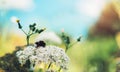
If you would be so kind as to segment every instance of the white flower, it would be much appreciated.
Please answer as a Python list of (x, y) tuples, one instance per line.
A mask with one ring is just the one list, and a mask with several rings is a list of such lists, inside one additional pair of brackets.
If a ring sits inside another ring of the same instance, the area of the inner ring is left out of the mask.
[(69, 57), (68, 57), (63, 49), (55, 46), (47, 46), (44, 48), (41, 47), (36, 50), (36, 53), (38, 57), (38, 59), (46, 63), (50, 63), (50, 62), (54, 63), (58, 66), (62, 67), (63, 69), (67, 69), (67, 68), (69, 61)]
[(23, 52), (23, 54), (29, 57), (30, 55), (34, 55), (34, 50), (37, 49), (33, 46), (29, 46), (25, 48)]
[(31, 63), (32, 64), (36, 64), (38, 61), (37, 57), (33, 55), (32, 54), (29, 58), (29, 59)]
[(66, 54), (64, 50), (63, 49), (56, 46), (52, 46), (40, 47), (35, 48), (34, 46), (27, 46), (23, 51), (19, 51), (16, 53), (18, 58), (19, 58), (19, 62), (22, 64), (25, 64), (27, 60), (30, 60), (31, 66), (31, 68), (34, 68), (33, 64), (34, 65), (36, 65), (42, 62), (46, 64), (52, 63), (55, 64), (55, 65), (60, 67), (65, 70), (68, 68), (69, 58)]
[(19, 56), (19, 61), (21, 64), (21, 65), (25, 64), (27, 59), (28, 59), (27, 56), (23, 55)]
[(33, 56), (34, 54), (34, 50), (37, 49), (33, 46), (27, 46), (22, 52), (21, 50), (16, 53), (17, 58), (18, 56), (19, 61), (22, 65), (26, 63), (26, 62), (32, 54)]
[(17, 58), (18, 57), (23, 54), (23, 51), (18, 51), (16, 54)]
[(38, 36), (35, 40), (35, 42), (37, 42), (41, 40), (44, 41), (49, 44), (61, 44), (62, 42), (62, 41), (58, 35), (57, 35), (53, 32), (42, 32), (42, 33), (38, 35)]

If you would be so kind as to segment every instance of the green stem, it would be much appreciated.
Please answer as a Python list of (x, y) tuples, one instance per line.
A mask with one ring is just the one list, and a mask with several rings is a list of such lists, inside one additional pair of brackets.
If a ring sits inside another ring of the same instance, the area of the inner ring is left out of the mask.
[(66, 46), (66, 48), (65, 52), (67, 52), (69, 48), (76, 44), (77, 42), (78, 41), (74, 42), (74, 43), (69, 45), (69, 44), (64, 45)]
[(30, 34), (28, 35), (30, 36), (34, 34), (36, 33), (32, 33)]
[(78, 42), (76, 41), (70, 45), (69, 44), (69, 48), (76, 44)]
[(27, 47), (29, 44), (29, 40), (30, 36), (28, 34), (26, 38), (27, 42)]
[(29, 45), (29, 40), (31, 35), (36, 34), (34, 33), (30, 33), (32, 34), (27, 33), (29, 34), (25, 34), (27, 35), (26, 39), (27, 41), (27, 45)]
[(31, 30), (29, 30), (28, 35), (30, 34)]
[(52, 63), (51, 61), (47, 69), (49, 69), (52, 64)]
[(67, 43), (65, 52), (67, 52), (69, 47), (68, 48), (68, 44)]
[(24, 33), (26, 35), (27, 47), (29, 45), (29, 41), (30, 35), (28, 34), (21, 28), (21, 29)]
[(21, 29), (24, 33), (26, 35), (28, 34), (21, 28)]
[(59, 72), (60, 72), (62, 68), (60, 67), (58, 71)]

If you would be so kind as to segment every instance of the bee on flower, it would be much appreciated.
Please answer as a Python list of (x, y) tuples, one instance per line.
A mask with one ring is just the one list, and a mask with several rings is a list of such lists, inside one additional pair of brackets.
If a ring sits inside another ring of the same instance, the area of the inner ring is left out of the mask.
[(24, 65), (28, 59), (30, 62), (30, 68), (33, 69), (34, 69), (35, 65), (37, 65), (41, 63), (44, 63), (48, 65), (47, 71), (45, 72), (49, 72), (49, 69), (51, 69), (51, 65), (53, 64), (58, 67), (59, 67), (64, 70), (67, 70), (68, 68), (68, 64), (70, 59), (69, 58), (63, 49), (59, 47), (51, 45), (47, 46), (46, 45), (44, 42), (45, 41), (38, 41), (40, 42), (36, 42), (34, 46), (29, 46), (25, 47), (23, 50), (17, 52), (16, 55), (18, 58), (21, 65)]

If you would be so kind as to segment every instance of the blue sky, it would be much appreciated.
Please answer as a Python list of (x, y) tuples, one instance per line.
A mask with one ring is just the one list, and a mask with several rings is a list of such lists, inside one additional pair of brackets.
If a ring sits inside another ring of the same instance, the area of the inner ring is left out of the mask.
[[(45, 27), (49, 30), (51, 31), (60, 32), (64, 27), (64, 30), (70, 34), (75, 37), (79, 35), (81, 35), (86, 36), (89, 28), (92, 25), (98, 20), (103, 8), (104, 8), (105, 4), (110, 0), (19, 0), (9, 0), (10, 1), (12, 2), (7, 2), (8, 0), (2, 0), (0, 2), (0, 18), (1, 26), (2, 24), (4, 28), (6, 26), (10, 26), (13, 28), (11, 29), (15, 31), (17, 30), (16, 25), (13, 24), (10, 19), (14, 16), (19, 18), (21, 21), (21, 22), (25, 29), (27, 28), (28, 24), (34, 23), (35, 22), (41, 27)], [(4, 3), (6, 4), (3, 4)]]

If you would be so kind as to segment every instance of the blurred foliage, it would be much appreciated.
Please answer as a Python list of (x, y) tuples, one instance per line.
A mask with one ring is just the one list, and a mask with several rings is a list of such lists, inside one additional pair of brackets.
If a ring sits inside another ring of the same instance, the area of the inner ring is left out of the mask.
[(8, 53), (1, 57), (0, 58), (0, 68), (6, 72), (28, 72), (27, 66), (25, 66), (27, 65), (21, 66), (16, 56), (16, 52), (22, 48), (18, 47), (13, 53)]
[[(115, 39), (110, 37), (111, 38), (104, 37), (106, 38), (97, 38), (92, 40), (88, 40), (80, 44), (78, 44), (72, 48), (70, 49), (72, 50), (68, 51), (68, 53), (71, 59), (72, 64), (71, 64), (70, 68), (70, 72), (74, 72), (72, 71), (81, 72), (115, 72), (115, 67), (116, 67), (114, 62), (115, 52), (116, 52), (118, 47), (117, 46)], [(72, 70), (73, 69), (75, 68), (75, 70)], [(72, 65), (76, 64), (75, 65), (75, 66)], [(75, 71), (77, 70), (79, 71)]]

